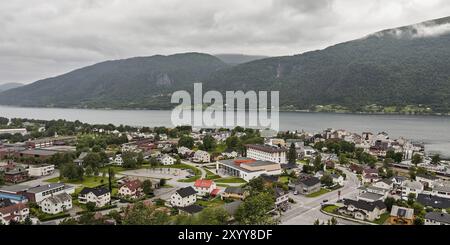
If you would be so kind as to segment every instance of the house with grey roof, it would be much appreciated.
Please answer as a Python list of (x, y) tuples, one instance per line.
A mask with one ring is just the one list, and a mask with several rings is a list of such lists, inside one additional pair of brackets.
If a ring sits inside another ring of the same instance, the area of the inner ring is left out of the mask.
[(408, 180), (404, 181), (401, 187), (402, 194), (402, 198), (406, 200), (408, 198), (409, 194), (413, 194), (416, 195), (416, 196), (424, 191), (424, 187), (422, 183), (418, 181), (411, 180)]
[(425, 225), (450, 225), (450, 214), (444, 213), (434, 212), (430, 212), (426, 214), (424, 218), (425, 218)]
[(360, 220), (364, 220), (373, 221), (380, 218), (382, 214), (386, 212), (387, 208), (385, 204), (381, 200), (370, 202), (363, 200), (344, 199), (344, 207), (339, 208), (338, 211), (339, 213), (344, 215), (351, 216), (356, 219)]
[(450, 186), (441, 186), (437, 185), (433, 187), (432, 192), (433, 195), (445, 198), (450, 198)]
[(417, 197), (417, 201), (425, 207), (429, 207), (437, 209), (446, 209), (450, 208), (450, 199), (437, 196), (429, 194), (419, 194)]
[(302, 178), (300, 178), (292, 182), (291, 185), (294, 189), (294, 190), (300, 194), (306, 195), (320, 191), (321, 187), (321, 184), (319, 179), (315, 177), (309, 177), (307, 178), (300, 179)]
[(171, 197), (171, 198), (170, 202), (173, 207), (186, 207), (194, 204), (197, 200), (197, 192), (193, 187), (189, 186), (189, 187), (182, 188), (177, 190)]
[(72, 196), (66, 193), (62, 193), (52, 196), (51, 196), (42, 201), (39, 205), (44, 213), (51, 214), (57, 214), (72, 209)]
[(29, 189), (24, 193), (30, 202), (40, 203), (41, 202), (47, 198), (54, 195), (62, 194), (63, 193), (72, 194), (76, 191), (75, 190), (74, 186), (67, 185), (63, 183), (49, 183), (51, 184), (42, 185), (34, 187)]

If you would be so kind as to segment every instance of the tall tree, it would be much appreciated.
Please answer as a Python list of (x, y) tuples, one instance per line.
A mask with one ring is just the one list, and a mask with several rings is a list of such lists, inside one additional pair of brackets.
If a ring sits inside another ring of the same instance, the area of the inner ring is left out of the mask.
[(275, 203), (274, 196), (269, 193), (264, 192), (256, 195), (251, 196), (250, 195), (238, 209), (235, 216), (237, 222), (242, 225), (272, 225), (278, 222), (271, 217), (271, 215), (267, 213), (274, 208)]
[(291, 143), (288, 153), (288, 162), (292, 164), (295, 164), (296, 162), (297, 156), (296, 147), (295, 149), (295, 144), (293, 143)]

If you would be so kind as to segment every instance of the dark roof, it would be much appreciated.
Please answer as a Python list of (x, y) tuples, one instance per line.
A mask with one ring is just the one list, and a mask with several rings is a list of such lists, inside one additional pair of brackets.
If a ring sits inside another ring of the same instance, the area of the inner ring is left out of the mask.
[(284, 169), (285, 169), (289, 170), (298, 168), (298, 165), (296, 164), (290, 163), (286, 163), (288, 164), (281, 164), (281, 168)]
[(190, 214), (193, 214), (201, 212), (204, 208), (198, 205), (194, 205), (196, 204), (190, 206), (184, 207), (180, 207), (179, 209)]
[(280, 188), (274, 188), (276, 198), (283, 196), (287, 194), (287, 192)]
[(101, 188), (87, 188), (87, 187), (83, 189), (82, 190), (79, 194), (82, 195), (86, 195), (92, 192), (95, 196), (101, 196), (105, 194), (109, 193), (109, 191), (108, 189), (103, 187)]
[(13, 204), (10, 199), (0, 199), (0, 208), (1, 208), (13, 205)]
[(277, 182), (279, 178), (276, 176), (264, 174), (263, 174), (260, 176), (264, 181), (269, 182)]
[(437, 180), (440, 178), (432, 175), (426, 174), (417, 174), (417, 177), (419, 177), (431, 180)]
[(358, 200), (358, 201), (350, 199), (344, 199), (344, 203), (346, 206), (351, 205), (353, 205), (355, 208), (367, 211), (372, 211), (377, 207), (381, 210), (386, 208), (386, 206), (383, 201), (379, 200), (374, 202), (369, 202), (362, 200)]
[(197, 190), (196, 192), (195, 189), (190, 186), (188, 187), (182, 188), (176, 191), (182, 198), (197, 194)]
[(309, 177), (311, 178), (308, 178), (297, 181), (298, 184), (302, 184), (308, 186), (314, 186), (318, 184), (320, 184), (320, 180), (318, 178), (314, 177)]
[(427, 219), (437, 221), (443, 223), (450, 224), (450, 214), (435, 212), (430, 212), (425, 215), (425, 219)]
[(227, 187), (224, 192), (227, 193), (239, 194), (240, 195), (244, 193), (244, 189), (240, 187)]
[(450, 199), (440, 197), (436, 196), (429, 195), (423, 194), (418, 194), (417, 199), (418, 202), (423, 205), (427, 207), (437, 208), (441, 209), (445, 209), (450, 208)]

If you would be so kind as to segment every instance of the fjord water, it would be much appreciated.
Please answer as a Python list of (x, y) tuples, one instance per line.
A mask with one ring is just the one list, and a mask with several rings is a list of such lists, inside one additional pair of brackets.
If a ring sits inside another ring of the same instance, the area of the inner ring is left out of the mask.
[[(376, 115), (320, 113), (280, 112), (280, 130), (304, 130), (308, 132), (319, 132), (326, 128), (341, 129), (345, 129), (359, 134), (364, 131), (369, 131), (375, 133), (384, 131), (388, 133), (393, 137), (404, 137), (408, 139), (425, 143), (427, 152), (437, 152), (449, 158), (450, 156), (450, 117), (446, 116), (425, 116), (403, 115)], [(173, 126), (171, 122), (171, 111), (153, 110), (102, 110), (80, 109), (42, 108), (29, 108), (0, 106), (0, 116), (11, 118), (23, 118), (49, 120), (56, 119), (64, 119), (72, 121), (77, 120), (88, 123), (97, 124), (107, 124), (111, 123), (115, 125), (147, 126), (151, 127), (158, 126), (164, 126), (169, 127)]]

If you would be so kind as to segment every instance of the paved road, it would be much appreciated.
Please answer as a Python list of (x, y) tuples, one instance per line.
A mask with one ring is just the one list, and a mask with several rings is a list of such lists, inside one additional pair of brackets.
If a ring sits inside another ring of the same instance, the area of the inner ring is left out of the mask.
[(39, 185), (43, 185), (50, 184), (45, 180), (51, 179), (57, 177), (59, 177), (59, 170), (56, 169), (51, 175), (46, 176), (36, 179), (20, 183), (16, 184), (17, 185), (23, 185), (31, 187), (34, 187)]
[[(338, 190), (336, 190), (325, 194), (315, 198), (308, 198), (304, 196), (298, 196), (290, 195), (297, 203), (292, 205), (290, 209), (282, 215), (281, 220), (281, 225), (312, 225), (317, 218), (323, 223), (332, 218), (328, 215), (324, 214), (320, 212), (321, 204), (323, 200), (327, 199), (329, 203), (335, 203), (338, 199)], [(340, 189), (341, 193), (341, 198), (347, 197), (354, 197), (357, 193), (357, 189), (359, 186), (359, 181), (355, 174), (352, 173), (345, 169), (341, 168), (347, 176), (347, 179), (344, 186)], [(353, 225), (357, 225), (358, 223), (341, 219), (338, 219), (338, 224)]]

